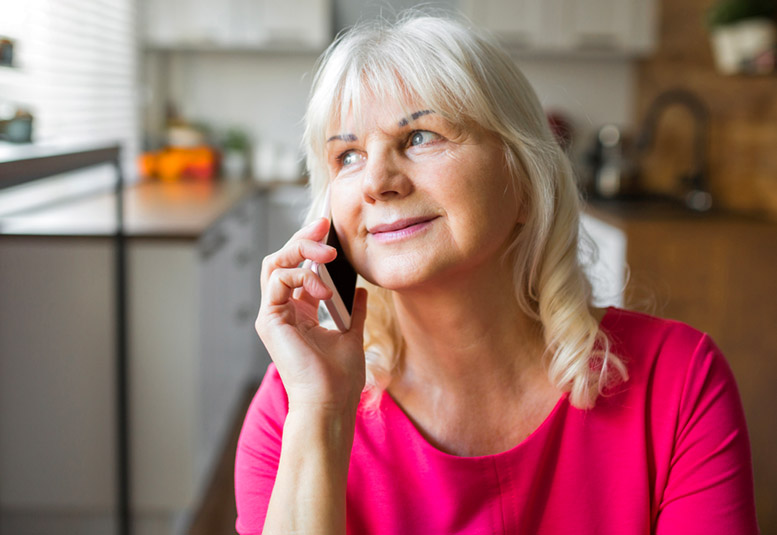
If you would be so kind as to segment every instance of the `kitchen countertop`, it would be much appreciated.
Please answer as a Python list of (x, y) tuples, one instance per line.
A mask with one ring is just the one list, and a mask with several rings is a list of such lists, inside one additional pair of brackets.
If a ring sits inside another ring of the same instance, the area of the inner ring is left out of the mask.
[(699, 224), (748, 224), (770, 226), (774, 226), (774, 223), (751, 215), (739, 214), (718, 209), (713, 209), (707, 212), (696, 212), (687, 208), (679, 202), (662, 199), (628, 200), (611, 200), (591, 199), (584, 203), (583, 210), (589, 215), (624, 230), (631, 225), (638, 223), (660, 222), (665, 223), (669, 222)]
[[(273, 188), (273, 185), (262, 185), (247, 181), (215, 181), (211, 182), (181, 182), (177, 183), (143, 182), (128, 187), (125, 191), (125, 235), (131, 238), (195, 239), (240, 201)], [(46, 236), (109, 237), (115, 233), (115, 195), (111, 190), (80, 199), (69, 201), (16, 215), (0, 217), (0, 236)]]
[[(218, 180), (206, 182), (184, 181), (174, 183), (142, 182), (129, 186), (125, 191), (125, 234), (130, 237), (177, 239), (195, 239), (240, 201), (277, 187), (280, 183), (261, 184), (250, 181), (233, 181)], [(115, 195), (111, 189), (79, 199), (72, 200), (15, 215), (0, 216), (0, 236), (40, 236), (109, 237), (115, 233)], [(775, 223), (748, 216), (714, 210), (704, 213), (694, 212), (675, 202), (656, 200), (605, 200), (591, 199), (584, 204), (584, 211), (591, 216), (624, 230), (635, 223), (654, 222), (739, 223), (773, 226)]]

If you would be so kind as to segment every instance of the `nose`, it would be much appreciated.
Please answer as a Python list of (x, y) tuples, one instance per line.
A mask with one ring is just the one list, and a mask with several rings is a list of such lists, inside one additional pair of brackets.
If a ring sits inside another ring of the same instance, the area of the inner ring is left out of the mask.
[(384, 201), (401, 198), (409, 194), (412, 190), (412, 182), (398, 161), (399, 156), (389, 150), (372, 151), (368, 157), (362, 185), (363, 196), (366, 202), (371, 204), (380, 201)]

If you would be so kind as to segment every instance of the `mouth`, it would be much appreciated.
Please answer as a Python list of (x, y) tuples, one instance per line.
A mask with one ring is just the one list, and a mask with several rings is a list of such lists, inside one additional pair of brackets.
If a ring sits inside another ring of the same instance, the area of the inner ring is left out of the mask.
[(382, 242), (386, 242), (397, 241), (414, 235), (428, 228), (431, 224), (439, 216), (424, 216), (420, 217), (402, 219), (387, 223), (374, 226), (367, 229), (370, 234), (376, 239)]

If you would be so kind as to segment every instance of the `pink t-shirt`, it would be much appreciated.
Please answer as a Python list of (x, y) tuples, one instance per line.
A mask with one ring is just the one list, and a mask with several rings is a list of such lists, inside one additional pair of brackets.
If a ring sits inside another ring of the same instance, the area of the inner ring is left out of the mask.
[[(553, 535), (592, 534), (727, 535), (759, 533), (755, 513), (750, 446), (740, 397), (730, 367), (710, 337), (682, 323), (610, 307), (600, 325), (611, 336), (614, 351), (627, 358), (630, 379), (607, 397), (600, 397), (594, 409), (585, 412), (572, 407), (564, 394), (544, 422), (527, 438), (507, 452), (477, 457), (459, 457), (442, 452), (428, 443), (387, 393), (382, 398), (380, 419), (358, 413), (347, 487), (347, 530), (349, 534), (468, 534), (534, 534)], [(238, 519), (235, 527), (241, 535), (260, 534), (278, 466), (287, 397), (276, 369), (271, 365), (246, 415), (237, 450), (235, 478)]]

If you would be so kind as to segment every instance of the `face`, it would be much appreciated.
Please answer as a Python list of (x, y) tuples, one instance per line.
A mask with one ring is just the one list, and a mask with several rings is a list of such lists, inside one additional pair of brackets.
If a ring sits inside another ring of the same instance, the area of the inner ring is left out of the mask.
[(448, 281), (452, 278), (493, 270), (522, 216), (499, 140), (482, 129), (457, 127), (422, 105), (399, 106), (369, 97), (363, 102), (361, 126), (357, 126), (350, 117), (341, 125), (332, 125), (327, 132), (327, 162), (329, 170), (332, 216), (345, 250), (357, 271), (373, 284), (395, 290)]

